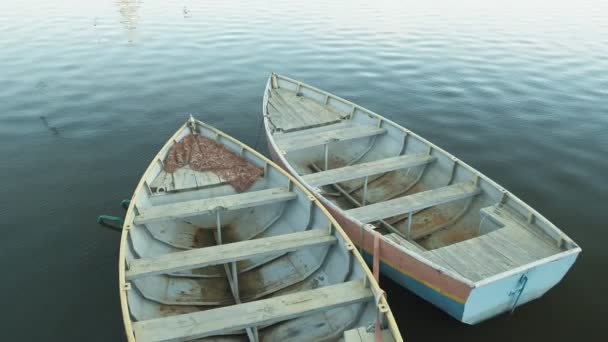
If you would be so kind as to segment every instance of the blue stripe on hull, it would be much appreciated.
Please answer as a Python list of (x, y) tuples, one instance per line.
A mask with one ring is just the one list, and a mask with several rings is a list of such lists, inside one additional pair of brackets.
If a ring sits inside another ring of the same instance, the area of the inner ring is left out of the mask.
[[(436, 306), (461, 322), (462, 320), (465, 304), (459, 302), (435, 290), (381, 261), (380, 264), (380, 270), (383, 275), (388, 277), (403, 287), (413, 292), (420, 297)], [(371, 254), (364, 250), (362, 255), (371, 268), (373, 258)]]

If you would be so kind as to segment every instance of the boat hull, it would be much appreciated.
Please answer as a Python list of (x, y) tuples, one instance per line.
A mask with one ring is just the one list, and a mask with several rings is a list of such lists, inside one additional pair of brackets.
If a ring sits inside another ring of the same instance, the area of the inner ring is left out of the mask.
[[(166, 143), (148, 167), (137, 186), (125, 216), (120, 247), (119, 272), (120, 297), (126, 336), (129, 341), (184, 341), (205, 338), (227, 341), (335, 340), (376, 324), (376, 336), (387, 336), (396, 341), (403, 340), (381, 289), (347, 235), (319, 201), (291, 176), (258, 152), (213, 127), (190, 117)], [(238, 175), (223, 173), (202, 161), (239, 171)], [(213, 169), (214, 178), (205, 173)], [(181, 165), (172, 171), (170, 165)]]
[[(578, 250), (539, 261), (521, 268), (516, 272), (504, 277), (494, 277), (480, 284), (468, 282), (445, 273), (442, 267), (422, 258), (386, 239), (379, 239), (380, 273), (439, 308), (454, 318), (466, 324), (476, 324), (505, 312), (511, 311), (523, 304), (540, 297), (560, 281), (574, 263), (578, 255)], [(274, 162), (291, 174), (316, 195), (322, 205), (329, 211), (359, 249), (370, 266), (373, 260), (374, 232), (362, 228), (360, 224), (344, 215), (341, 210), (311, 188), (288, 164), (275, 144), (267, 124), (265, 130), (269, 151)], [(528, 278), (522, 289), (520, 282), (524, 275)]]

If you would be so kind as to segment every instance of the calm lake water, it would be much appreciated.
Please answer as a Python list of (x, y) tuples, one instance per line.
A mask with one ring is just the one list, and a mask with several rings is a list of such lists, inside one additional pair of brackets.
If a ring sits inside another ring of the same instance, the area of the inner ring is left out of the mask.
[(271, 70), (308, 82), (384, 115), (431, 140), (500, 183), (544, 214), (580, 244), (584, 252), (566, 278), (547, 295), (515, 312), (473, 327), (462, 325), (386, 279), (381, 279), (405, 337), (412, 341), (446, 340), (465, 341), (572, 341), (596, 332), (607, 317), (608, 219), (608, 5), (606, 1), (450, 1), (448, 5), (430, 5), (431, 1), (251, 1), (243, 2), (178, 0), (34, 1), (0, 1), (0, 170), (1, 226), (0, 255), (2, 306), (2, 340), (123, 341), (117, 285), (117, 258), (119, 234), (95, 225), (98, 213), (121, 214), (119, 200), (130, 197), (136, 183), (153, 156), (189, 113), (266, 152), (264, 136), (258, 141), (263, 88)]

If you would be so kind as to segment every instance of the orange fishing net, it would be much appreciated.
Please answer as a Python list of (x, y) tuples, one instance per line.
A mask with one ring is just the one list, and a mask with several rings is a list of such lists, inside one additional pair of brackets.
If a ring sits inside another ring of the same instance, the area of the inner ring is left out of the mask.
[(259, 168), (221, 144), (211, 139), (195, 134), (190, 134), (180, 141), (173, 145), (165, 159), (164, 166), (166, 172), (171, 173), (184, 166), (188, 165), (193, 170), (202, 172), (211, 171), (232, 185), (238, 192), (242, 192), (250, 188), (263, 173), (263, 169)]

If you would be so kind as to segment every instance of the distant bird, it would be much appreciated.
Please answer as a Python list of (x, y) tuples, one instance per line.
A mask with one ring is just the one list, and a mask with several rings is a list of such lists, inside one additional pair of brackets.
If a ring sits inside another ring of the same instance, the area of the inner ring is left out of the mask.
[(47, 89), (46, 88), (49, 86), (43, 81), (38, 81), (36, 85), (36, 89), (43, 91)]
[(43, 123), (43, 125), (53, 133), (53, 135), (58, 135), (59, 133), (58, 127), (50, 126), (45, 116), (40, 116), (40, 118)]
[(189, 16), (189, 11), (187, 7), (185, 6), (184, 5), (183, 12), (185, 18)]

